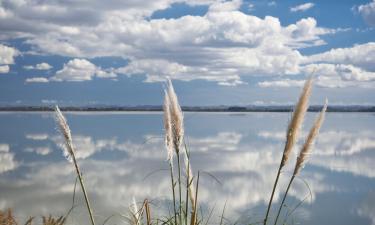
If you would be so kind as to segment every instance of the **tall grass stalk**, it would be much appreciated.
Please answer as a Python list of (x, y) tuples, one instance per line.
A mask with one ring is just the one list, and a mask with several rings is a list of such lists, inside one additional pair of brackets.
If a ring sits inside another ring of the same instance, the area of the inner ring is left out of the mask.
[(68, 153), (68, 156), (71, 158), (75, 168), (80, 184), (82, 190), (87, 208), (90, 217), (91, 225), (95, 225), (94, 219), (88, 196), (86, 190), (83, 180), (82, 173), (81, 175), (80, 169), (76, 160), (74, 146), (72, 140), (71, 132), (69, 127), (67, 121), (61, 112), (58, 106), (56, 106), (55, 111), (55, 113), (56, 121), (65, 140), (65, 147)]
[(195, 200), (193, 209), (191, 217), (190, 225), (194, 225), (198, 224), (197, 221), (197, 213), (198, 213), (197, 209), (198, 195), (199, 182), (200, 174), (198, 170), (196, 185), (195, 196)]
[(178, 153), (177, 157), (178, 173), (178, 179), (179, 195), (179, 215), (180, 225), (182, 225), (182, 192), (181, 179), (181, 175), (180, 160), (180, 156)]
[(167, 122), (170, 124), (164, 125), (171, 131), (165, 135), (169, 135), (173, 147), (177, 156), (178, 177), (179, 199), (179, 221), (182, 225), (182, 195), (181, 172), (181, 167), (180, 150), (183, 139), (184, 134), (183, 119), (183, 114), (181, 108), (179, 104), (178, 99), (173, 87), (172, 83), (170, 79), (168, 79), (167, 88), (165, 92), (169, 103), (165, 108), (167, 108), (166, 113), (167, 111), (169, 119)]
[(293, 113), (292, 118), (288, 126), (286, 137), (286, 141), (284, 149), (283, 154), (274, 183), (273, 188), (267, 209), (266, 215), (264, 221), (264, 225), (266, 225), (269, 213), (274, 195), (281, 171), (287, 162), (295, 144), (298, 138), (300, 128), (301, 128), (305, 114), (308, 108), (308, 103), (312, 88), (312, 77), (309, 77), (306, 81), (303, 88), (302, 92), (296, 105)]
[(276, 217), (274, 225), (276, 225), (283, 205), (285, 201), (287, 195), (293, 181), (303, 167), (308, 158), (308, 157), (311, 153), (314, 142), (318, 134), (324, 120), (328, 102), (326, 100), (325, 104), (322, 110), (319, 115), (316, 119), (312, 128), (311, 128), (309, 133), (303, 146), (300, 151), (299, 155), (297, 159), (294, 171), (282, 200), (281, 204), (278, 211), (277, 217)]
[(187, 195), (189, 198), (189, 199), (185, 199), (188, 201), (190, 199), (190, 201), (192, 205), (193, 208), (195, 204), (194, 187), (193, 180), (194, 178), (190, 161), (190, 154), (185, 146), (184, 158), (185, 164), (185, 169), (187, 180)]
[(185, 224), (187, 225), (187, 221), (189, 205), (189, 200), (190, 200), (192, 207), (192, 211), (194, 211), (195, 204), (195, 200), (193, 184), (193, 179), (194, 179), (191, 167), (190, 160), (190, 154), (187, 148), (186, 144), (185, 143), (184, 160), (185, 164), (186, 184), (186, 190), (185, 207), (186, 211), (185, 218)]
[(164, 92), (164, 102), (163, 106), (164, 114), (164, 118), (165, 138), (165, 144), (167, 151), (167, 158), (169, 165), (170, 170), (171, 184), (173, 199), (173, 207), (175, 224), (177, 225), (177, 219), (176, 214), (177, 216), (176, 207), (175, 186), (173, 167), (173, 134), (172, 130), (171, 111), (171, 105), (169, 96), (167, 91), (165, 89)]

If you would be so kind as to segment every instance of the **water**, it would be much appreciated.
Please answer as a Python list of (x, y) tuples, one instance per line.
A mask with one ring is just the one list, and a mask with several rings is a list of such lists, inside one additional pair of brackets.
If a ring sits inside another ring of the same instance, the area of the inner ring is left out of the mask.
[[(262, 221), (282, 152), (287, 121), (290, 116), (288, 113), (249, 113), (241, 114), (219, 113), (186, 113), (185, 117), (186, 131), (186, 143), (191, 152), (192, 167), (194, 172), (202, 171), (198, 198), (203, 212), (214, 211), (209, 223), (216, 224), (226, 201), (225, 216), (229, 222), (254, 222)], [(114, 215), (107, 224), (125, 224), (119, 214), (126, 215), (134, 197), (139, 204), (147, 197), (152, 203), (152, 213), (167, 213), (171, 194), (166, 151), (163, 146), (163, 132), (162, 115), (158, 113), (67, 113), (67, 117), (72, 131), (79, 161), (98, 222), (103, 222), (107, 217)], [(305, 200), (288, 219), (288, 223), (315, 224), (375, 224), (375, 116), (370, 113), (328, 113), (311, 158), (292, 187), (286, 202), (289, 209), (294, 208), (300, 201)], [(20, 221), (24, 221), (30, 216), (49, 215), (62, 215), (68, 211), (72, 205), (75, 179), (73, 167), (64, 157), (60, 146), (62, 142), (51, 113), (0, 113), (0, 209), (13, 208)], [(76, 206), (69, 217), (68, 224), (88, 224), (89, 220), (82, 199), (81, 193), (78, 188), (75, 200)], [(284, 170), (280, 182), (280, 189), (276, 191), (273, 215), (289, 179), (295, 159), (293, 159)], [(304, 127), (304, 136), (312, 123), (315, 114), (309, 112)]]

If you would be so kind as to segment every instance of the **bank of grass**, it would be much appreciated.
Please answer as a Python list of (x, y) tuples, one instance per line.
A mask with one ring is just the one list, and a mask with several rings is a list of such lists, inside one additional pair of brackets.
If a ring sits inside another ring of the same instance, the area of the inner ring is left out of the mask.
[[(156, 215), (152, 214), (152, 206), (147, 198), (141, 204), (134, 201), (129, 210), (128, 215), (124, 217), (127, 224), (135, 225), (205, 225), (210, 223), (212, 211), (205, 215), (199, 210), (199, 186), (200, 172), (198, 171), (194, 174), (190, 162), (190, 154), (186, 145), (184, 145), (184, 132), (183, 113), (171, 81), (168, 80), (164, 94), (164, 102), (163, 106), (164, 114), (165, 145), (171, 183), (172, 211), (171, 215)], [(287, 128), (285, 145), (279, 168), (277, 172), (264, 219), (254, 224), (268, 224), (274, 195), (282, 169), (288, 163), (295, 144), (298, 140), (300, 131), (309, 103), (309, 98), (311, 94), (313, 80), (310, 76), (306, 81)], [(75, 169), (80, 186), (84, 197), (89, 219), (91, 225), (96, 225), (93, 212), (78, 163), (75, 157), (75, 151), (69, 126), (65, 118), (56, 105), (55, 115), (57, 124), (65, 141), (65, 154), (72, 163)], [(279, 215), (283, 208), (286, 197), (295, 177), (298, 175), (312, 150), (312, 146), (322, 124), (327, 106), (327, 101), (321, 112), (318, 116), (307, 137), (298, 155), (293, 175), (291, 176), (289, 184), (283, 196), (283, 200), (278, 209), (278, 213), (274, 221), (274, 225), (278, 223)], [(10, 210), (9, 209), (8, 213), (0, 211), (0, 225), (13, 225), (17, 224)], [(67, 216), (56, 218), (50, 217), (43, 217), (42, 225), (62, 225), (66, 222)], [(225, 206), (221, 213), (219, 225), (229, 224), (225, 216)], [(34, 221), (31, 217), (25, 224), (30, 225)], [(174, 168), (174, 160), (177, 160), (177, 168)], [(111, 218), (109, 217), (104, 221), (104, 225)], [(283, 225), (287, 218), (284, 219)]]

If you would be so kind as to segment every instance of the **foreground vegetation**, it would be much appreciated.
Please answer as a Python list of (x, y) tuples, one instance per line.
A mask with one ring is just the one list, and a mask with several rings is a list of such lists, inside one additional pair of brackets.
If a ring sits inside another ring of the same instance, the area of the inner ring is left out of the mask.
[[(173, 212), (168, 215), (155, 215), (151, 214), (152, 208), (147, 198), (140, 204), (134, 201), (129, 210), (129, 214), (126, 218), (129, 224), (137, 225), (146, 224), (190, 225), (207, 224), (211, 215), (204, 215), (199, 209), (199, 187), (200, 171), (194, 174), (190, 162), (190, 153), (184, 142), (184, 122), (183, 113), (173, 86), (169, 79), (164, 92), (164, 102), (163, 107), (164, 115), (165, 145), (168, 165), (169, 169), (172, 205), (171, 206)], [(306, 113), (309, 107), (309, 98), (311, 94), (313, 81), (310, 77), (305, 83), (298, 101), (294, 109), (291, 119), (287, 128), (285, 145), (279, 167), (274, 182), (273, 188), (265, 214), (264, 219), (259, 224), (269, 224), (272, 222), (276, 225), (279, 221), (280, 213), (286, 207), (283, 207), (290, 188), (294, 180), (299, 174), (312, 150), (313, 143), (317, 136), (320, 128), (323, 122), (325, 113), (327, 109), (327, 101), (325, 104), (309, 132), (301, 149), (297, 158), (293, 173), (291, 177), (287, 188), (283, 196), (282, 202), (279, 206), (277, 215), (273, 216), (270, 215), (274, 195), (282, 169), (290, 160), (294, 146), (298, 139), (301, 127)], [(92, 225), (96, 225), (94, 214), (94, 210), (90, 203), (90, 199), (86, 190), (84, 180), (78, 163), (75, 156), (76, 149), (73, 144), (73, 138), (67, 121), (57, 105), (55, 109), (56, 121), (60, 131), (65, 140), (64, 153), (72, 164), (76, 172), (87, 210), (89, 220)], [(0, 212), (0, 225), (13, 225), (18, 224), (10, 210), (7, 212)], [(42, 217), (42, 225), (61, 225), (65, 223), (68, 215), (56, 218), (50, 217)], [(221, 214), (220, 225), (224, 223), (225, 206)], [(34, 218), (30, 218), (25, 224), (32, 224)], [(287, 216), (290, 216), (292, 212), (288, 211)], [(272, 221), (269, 218), (276, 218)]]

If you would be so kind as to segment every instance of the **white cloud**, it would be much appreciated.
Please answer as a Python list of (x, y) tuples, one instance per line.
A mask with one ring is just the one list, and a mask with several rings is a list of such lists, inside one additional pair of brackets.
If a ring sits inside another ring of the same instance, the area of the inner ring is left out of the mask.
[(312, 8), (312, 6), (313, 8), (315, 4), (310, 2), (308, 3), (306, 3), (292, 7), (290, 9), (291, 12), (305, 11)]
[(34, 140), (39, 141), (43, 140), (47, 140), (49, 136), (47, 135), (49, 134), (27, 134), (26, 137), (26, 139)]
[(57, 71), (55, 75), (50, 78), (51, 81), (85, 81), (92, 80), (92, 78), (96, 76), (102, 78), (115, 78), (116, 74), (102, 70), (101, 68), (96, 66), (87, 60), (85, 59), (74, 59), (67, 62), (61, 70)]
[[(33, 1), (23, 1), (19, 4), (9, 1), (2, 5), (0, 28), (3, 31), (0, 38), (4, 40), (20, 37), (24, 38), (26, 43), (30, 44), (34, 53), (63, 55), (76, 58), (66, 63), (63, 68), (50, 78), (38, 77), (25, 79), (27, 83), (57, 81), (88, 81), (96, 78), (116, 78), (116, 72), (131, 76), (141, 74), (146, 76), (145, 82), (160, 82), (167, 76), (180, 80), (189, 81), (199, 79), (215, 82), (221, 85), (238, 85), (244, 83), (243, 78), (247, 76), (268, 76), (279, 77), (281, 81), (267, 81), (259, 85), (264, 87), (279, 86), (298, 86), (301, 82), (292, 78), (281, 78), (282, 75), (295, 75), (304, 74), (314, 66), (323, 68), (327, 64), (341, 64), (331, 65), (333, 73), (318, 78), (320, 87), (345, 87), (349, 86), (372, 87), (373, 59), (373, 43), (364, 44), (345, 49), (336, 49), (311, 56), (302, 56), (300, 49), (314, 46), (325, 45), (324, 35), (331, 35), (344, 30), (320, 27), (315, 18), (304, 18), (292, 24), (282, 25), (277, 17), (268, 16), (263, 18), (239, 12), (243, 2), (239, 0), (229, 1), (185, 1), (189, 5), (208, 5), (208, 10), (203, 16), (193, 16), (189, 15), (170, 19), (150, 19), (153, 12), (171, 7), (174, 2), (185, 2), (181, 0), (162, 0), (135, 2), (120, 2), (112, 0), (107, 5), (100, 1), (93, 1), (88, 5), (81, 1), (71, 2), (38, 3)], [(90, 62), (91, 57), (118, 56), (128, 60), (129, 64), (116, 69), (103, 69)], [(314, 3), (306, 3), (292, 8), (297, 11), (313, 7)], [(48, 69), (45, 64), (26, 67), (36, 69)], [(344, 54), (343, 58), (339, 60), (338, 54)], [(13, 62), (13, 57), (8, 57), (8, 62)], [(329, 55), (334, 55), (335, 60), (329, 59)], [(351, 57), (350, 50), (355, 53)], [(365, 11), (364, 7), (358, 7)]]
[(363, 5), (358, 6), (358, 11), (361, 15), (367, 24), (371, 26), (375, 26), (375, 0), (373, 0), (373, 1)]
[(55, 75), (51, 78), (51, 80), (58, 81), (80, 81), (91, 80), (94, 75), (95, 77), (96, 70), (96, 66), (90, 62), (84, 59), (74, 59), (63, 65), (64, 66), (62, 70), (57, 71)]
[(242, 0), (233, 0), (231, 1), (218, 1), (212, 4), (209, 9), (211, 11), (233, 11), (238, 10), (242, 3)]
[(49, 99), (43, 99), (41, 100), (42, 104), (46, 104), (53, 105), (57, 104), (58, 101), (57, 100)]
[(47, 78), (43, 77), (35, 77), (31, 78), (28, 78), (24, 81), (27, 83), (48, 83), (49, 81)]
[(0, 144), (0, 152), (9, 152), (10, 147), (9, 146), (8, 144)]
[(369, 43), (360, 44), (345, 48), (338, 48), (330, 50), (329, 51), (305, 57), (302, 63), (325, 63), (346, 64), (350, 64), (371, 71), (375, 71), (375, 66), (373, 62), (375, 61), (375, 42), (367, 42)]
[(30, 70), (34, 69), (37, 70), (49, 70), (53, 68), (50, 64), (43, 62), (41, 63), (34, 65), (36, 66), (28, 65), (24, 66), (25, 69)]
[(14, 62), (14, 57), (18, 56), (19, 54), (18, 50), (12, 47), (9, 47), (2, 44), (0, 44), (0, 65), (3, 64), (13, 64)]
[(36, 154), (44, 156), (49, 154), (53, 151), (48, 147), (29, 147), (25, 149), (25, 152), (33, 153), (37, 153)]
[(258, 82), (258, 86), (265, 88), (272, 87), (299, 87), (303, 86), (304, 82), (304, 80), (295, 80), (286, 79), (282, 80), (268, 81)]
[[(368, 42), (370, 43), (361, 44), (346, 48), (340, 48), (334, 49), (321, 53), (302, 57), (298, 70), (300, 73), (307, 74), (313, 74), (316, 80), (315, 84), (321, 87), (330, 88), (358, 87), (365, 88), (375, 88), (375, 66), (373, 63), (375, 60), (375, 42)], [(303, 80), (282, 79), (274, 81), (269, 81), (259, 82), (258, 85), (262, 87), (281, 87), (302, 86)]]
[(4, 65), (0, 66), (0, 73), (8, 73), (10, 69), (8, 65)]
[[(314, 18), (306, 18), (283, 27), (278, 18), (268, 16), (261, 18), (240, 12), (239, 9), (243, 3), (239, 0), (229, 1), (207, 1), (185, 2), (190, 5), (203, 4), (209, 5), (207, 13), (202, 16), (186, 16), (170, 19), (148, 19), (154, 11), (170, 7), (174, 0), (158, 0), (142, 2), (125, 2), (121, 4), (115, 1), (107, 6), (99, 1), (94, 1), (86, 6), (82, 2), (56, 3), (52, 4), (46, 3), (42, 5), (26, 1), (21, 4), (7, 2), (5, 11), (8, 12), (0, 26), (9, 32), (3, 34), (7, 37), (24, 36), (27, 43), (32, 45), (33, 51), (87, 59), (102, 56), (119, 56), (129, 60), (130, 64), (118, 70), (125, 72), (129, 75), (141, 73), (146, 75), (146, 81), (151, 82), (163, 80), (166, 74), (176, 79), (187, 80), (201, 79), (216, 82), (222, 85), (237, 85), (243, 83), (242, 76), (263, 75), (298, 74), (300, 61), (302, 56), (298, 50), (300, 48), (325, 44), (321, 36), (334, 33), (333, 29), (319, 28)], [(80, 61), (81, 69), (75, 68), (74, 72), (68, 64), (50, 80), (85, 81), (90, 80), (94, 77), (113, 77), (117, 76), (111, 71), (95, 70), (92, 65)], [(7, 27), (17, 22), (18, 26)], [(157, 68), (149, 68), (152, 63)], [(166, 66), (157, 65), (159, 63)]]

